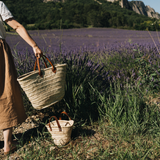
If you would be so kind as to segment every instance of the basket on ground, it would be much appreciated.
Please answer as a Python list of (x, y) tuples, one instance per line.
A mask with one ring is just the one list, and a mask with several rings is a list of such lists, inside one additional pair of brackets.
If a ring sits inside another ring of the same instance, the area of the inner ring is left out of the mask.
[[(29, 99), (32, 105), (35, 109), (40, 110), (48, 107), (56, 103), (62, 99), (64, 97), (65, 93), (65, 84), (66, 70), (67, 64), (59, 64), (55, 66), (54, 66), (46, 56), (41, 57), (43, 58), (46, 68), (44, 69), (40, 69), (39, 60), (39, 58), (38, 57), (35, 63), (34, 71), (27, 73), (21, 76), (17, 79), (21, 87), (24, 91)], [(47, 63), (46, 65), (44, 57), (48, 60), (51, 65), (51, 67), (47, 68)], [(38, 70), (36, 70), (36, 66), (38, 63)]]
[[(65, 145), (71, 140), (71, 135), (73, 127), (74, 121), (72, 120), (71, 119), (66, 112), (62, 112), (61, 114), (62, 114), (62, 113), (67, 115), (69, 117), (69, 121), (67, 120), (61, 120), (61, 115), (60, 116), (59, 121), (56, 116), (53, 116), (50, 118), (48, 125), (47, 123), (46, 126), (48, 130), (51, 134), (55, 144), (56, 145), (60, 146)], [(54, 121), (50, 122), (52, 118), (53, 117), (56, 119)]]

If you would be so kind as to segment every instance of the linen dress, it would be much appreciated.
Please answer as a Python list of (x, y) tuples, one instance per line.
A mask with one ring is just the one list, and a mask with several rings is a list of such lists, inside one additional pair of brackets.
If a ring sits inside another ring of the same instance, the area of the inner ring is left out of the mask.
[(6, 129), (17, 125), (23, 122), (27, 117), (25, 113), (25, 109), (24, 109), (22, 97), (19, 83), (17, 81), (17, 74), (13, 59), (10, 48), (6, 42), (5, 40), (6, 34), (3, 24), (3, 21), (13, 17), (9, 10), (8, 9), (2, 1), (0, 1), (0, 129)]

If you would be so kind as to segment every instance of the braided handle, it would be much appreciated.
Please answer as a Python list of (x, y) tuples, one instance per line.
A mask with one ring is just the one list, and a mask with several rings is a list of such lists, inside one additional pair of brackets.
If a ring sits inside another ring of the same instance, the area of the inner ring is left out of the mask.
[(60, 133), (62, 130), (62, 129), (60, 125), (56, 116), (53, 116), (51, 117), (50, 117), (49, 121), (49, 125), (50, 131), (52, 131), (51, 124), (50, 126), (50, 122), (52, 118), (53, 117), (54, 117), (55, 121), (56, 120)]
[[(56, 68), (55, 67), (48, 58), (47, 58), (44, 54), (42, 58), (46, 68), (48, 68), (44, 58), (46, 58), (48, 62), (49, 62), (52, 67), (52, 70), (55, 74), (56, 72)], [(42, 78), (43, 77), (40, 67), (40, 63), (39, 62), (40, 58), (37, 57), (35, 63), (34, 68), (34, 72), (36, 69), (37, 63), (38, 65), (39, 74)]]

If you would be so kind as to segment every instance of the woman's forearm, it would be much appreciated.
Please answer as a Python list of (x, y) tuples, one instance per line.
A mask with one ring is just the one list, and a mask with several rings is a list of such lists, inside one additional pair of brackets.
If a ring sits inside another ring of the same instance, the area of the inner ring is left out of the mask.
[(18, 22), (12, 18), (10, 19), (9, 19), (6, 21), (8, 25), (12, 27), (27, 43), (32, 47), (36, 57), (37, 55), (39, 58), (43, 56), (43, 54), (41, 50), (37, 45), (36, 43), (31, 37), (25, 28)]
[(16, 28), (16, 32), (27, 42), (30, 46), (34, 48), (35, 46), (36, 48), (37, 44), (35, 42), (28, 33), (26, 29), (21, 25), (20, 25)]

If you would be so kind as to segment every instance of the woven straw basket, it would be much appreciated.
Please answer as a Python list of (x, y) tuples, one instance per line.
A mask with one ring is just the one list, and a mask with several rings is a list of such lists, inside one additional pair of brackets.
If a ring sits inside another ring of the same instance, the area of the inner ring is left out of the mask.
[[(66, 145), (71, 139), (71, 135), (74, 122), (72, 119), (71, 121), (71, 119), (66, 112), (62, 112), (61, 114), (63, 114), (62, 113), (67, 115), (69, 117), (69, 121), (67, 120), (61, 120), (61, 116), (60, 115), (59, 121), (56, 116), (53, 116), (50, 118), (49, 122), (46, 126), (48, 130), (51, 133), (52, 137), (53, 141), (54, 139), (54, 144), (59, 146)], [(55, 118), (55, 121), (50, 122), (52, 118), (53, 117)]]
[[(41, 57), (43, 58), (46, 68), (44, 69), (40, 69), (39, 60), (39, 58), (38, 57), (35, 63), (34, 70), (34, 71), (27, 73), (19, 77), (18, 78), (17, 80), (29, 99), (32, 105), (35, 109), (40, 110), (48, 107), (56, 103), (62, 99), (64, 97), (65, 93), (65, 84), (66, 70), (67, 64), (59, 64), (55, 66), (54, 66), (46, 56)], [(47, 65), (45, 61), (44, 57), (48, 60), (51, 65), (51, 67), (47, 68)], [(38, 63), (38, 70), (36, 70), (36, 67)]]

